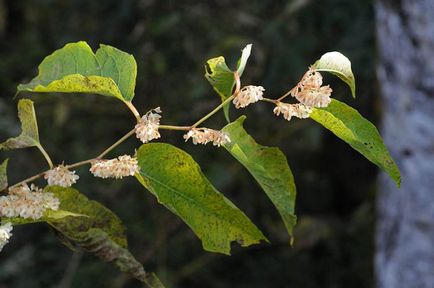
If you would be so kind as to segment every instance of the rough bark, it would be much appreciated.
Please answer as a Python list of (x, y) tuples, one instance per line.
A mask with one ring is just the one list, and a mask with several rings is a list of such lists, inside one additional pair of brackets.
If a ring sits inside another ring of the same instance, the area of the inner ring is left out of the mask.
[(382, 175), (379, 182), (380, 188), (377, 205), (378, 217), (377, 231), (376, 272), (379, 288), (434, 288), (434, 282), (434, 0), (378, 0), (376, 5), (377, 29), (377, 39), (379, 54), (378, 76), (384, 106), (382, 130), (385, 140), (398, 164), (402, 174), (402, 186), (398, 190), (391, 181)]

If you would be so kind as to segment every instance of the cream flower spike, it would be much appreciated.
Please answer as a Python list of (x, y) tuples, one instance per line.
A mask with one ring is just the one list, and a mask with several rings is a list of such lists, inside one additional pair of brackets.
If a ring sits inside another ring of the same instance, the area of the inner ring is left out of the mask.
[(158, 130), (160, 122), (161, 115), (157, 114), (162, 112), (159, 106), (156, 108), (151, 110), (146, 113), (141, 119), (139, 123), (135, 125), (136, 137), (144, 143), (146, 143), (154, 139), (157, 139), (161, 137)]
[(2, 251), (3, 247), (8, 243), (10, 238), (12, 235), (11, 230), (12, 232), (13, 227), (11, 223), (9, 222), (6, 223), (0, 226), (0, 251)]
[(44, 192), (36, 186), (32, 184), (30, 187), (26, 184), (22, 185), (11, 189), (9, 189), (9, 195), (0, 197), (0, 216), (5, 217), (15, 217), (30, 218), (35, 220), (41, 218), (47, 209), (58, 210), (60, 203), (59, 199), (57, 198), (51, 193)]
[(290, 94), (303, 104), (310, 107), (327, 107), (331, 101), (330, 97), (333, 90), (328, 86), (330, 85), (322, 86), (322, 75), (312, 67), (311, 66), (307, 72), (304, 75), (298, 84), (292, 89), (291, 88)]
[(207, 128), (194, 128), (190, 130), (184, 136), (185, 141), (188, 141), (191, 137), (193, 144), (201, 144), (205, 145), (210, 142), (212, 142), (214, 146), (216, 146), (220, 147), (220, 146), (228, 143), (231, 142), (228, 133), (220, 131)]
[(128, 176), (134, 176), (139, 170), (138, 162), (136, 158), (128, 155), (123, 155), (113, 159), (108, 160), (102, 159), (104, 160), (97, 160), (93, 162), (90, 171), (95, 177), (106, 178), (112, 178), (121, 179)]
[(246, 107), (247, 106), (258, 101), (263, 99), (263, 92), (266, 90), (261, 86), (255, 86), (249, 85), (251, 86), (246, 86), (241, 89), (236, 97), (234, 98), (233, 103), (237, 109)]
[(76, 183), (79, 178), (79, 176), (75, 174), (75, 171), (71, 171), (67, 169), (64, 165), (60, 165), (45, 173), (44, 177), (47, 181), (48, 185), (58, 185), (64, 187), (69, 187)]
[(299, 104), (291, 104), (279, 102), (276, 106), (273, 111), (276, 116), (279, 116), (281, 113), (285, 119), (289, 121), (290, 121), (293, 116), (294, 116), (301, 119), (309, 117), (312, 111), (312, 108), (303, 104), (297, 103)]

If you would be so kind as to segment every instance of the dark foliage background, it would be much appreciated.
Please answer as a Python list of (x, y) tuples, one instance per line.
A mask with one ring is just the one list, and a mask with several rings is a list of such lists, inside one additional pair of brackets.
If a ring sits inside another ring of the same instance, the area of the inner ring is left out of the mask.
[[(133, 54), (138, 62), (138, 74), (135, 103), (143, 112), (157, 106), (162, 106), (164, 123), (189, 124), (218, 104), (219, 100), (203, 76), (205, 59), (223, 54), (233, 66), (244, 45), (253, 42), (253, 53), (243, 78), (243, 84), (264, 85), (268, 96), (277, 97), (295, 84), (309, 65), (327, 51), (339, 50), (351, 59), (358, 84), (358, 99), (352, 101), (348, 88), (330, 76), (325, 79), (333, 85), (334, 95), (360, 110), (364, 116), (375, 122), (379, 108), (374, 73), (375, 52), (373, 2), (368, 0), (347, 1), (343, 0), (241, 1), (108, 0), (104, 1), (0, 0), (0, 140), (19, 132), (14, 96), (17, 84), (30, 80), (36, 73), (37, 66), (44, 57), (69, 42), (85, 40), (95, 48), (101, 43), (112, 45)], [(243, 110), (248, 116), (246, 128), (261, 144), (280, 147), (288, 157), (298, 187), (297, 212), (300, 220), (296, 230), (295, 245), (291, 248), (283, 225), (273, 206), (247, 172), (222, 149), (192, 145), (182, 141), (182, 133), (164, 132), (162, 140), (178, 145), (193, 155), (213, 183), (242, 209), (265, 233), (273, 243), (244, 249), (234, 246), (231, 258), (202, 251), (200, 242), (180, 220), (156, 202), (154, 197), (132, 179), (117, 181), (94, 179), (83, 169), (79, 170), (81, 178), (77, 187), (88, 196), (102, 202), (117, 213), (127, 226), (130, 248), (147, 269), (156, 271), (169, 287), (300, 287), (304, 288), (373, 287), (373, 247), (375, 179), (375, 167), (328, 132), (309, 120), (288, 122), (273, 116), (271, 106), (264, 103)], [(89, 255), (74, 254), (58, 242), (54, 234), (44, 224), (16, 228), (11, 242), (0, 255), (0, 287), (140, 287), (138, 283)], [(135, 121), (128, 110), (115, 100), (93, 95), (32, 95), (37, 110), (42, 142), (57, 162), (71, 163), (95, 155), (129, 130)], [(26, 149), (21, 151), (1, 153), (1, 158), (10, 157), (10, 182), (14, 183), (43, 169), (45, 164), (35, 149)], [(111, 155), (133, 152), (139, 143), (132, 139)], [(209, 125), (217, 129), (225, 124), (220, 113)]]

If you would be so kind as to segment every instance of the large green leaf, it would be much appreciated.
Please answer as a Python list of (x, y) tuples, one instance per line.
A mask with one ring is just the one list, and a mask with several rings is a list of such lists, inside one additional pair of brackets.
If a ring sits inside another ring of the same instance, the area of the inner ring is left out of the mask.
[(164, 287), (154, 273), (146, 273), (142, 266), (131, 254), (127, 248), (127, 240), (125, 234), (125, 229), (120, 219), (108, 209), (98, 202), (90, 200), (75, 189), (56, 186), (47, 186), (44, 191), (52, 193), (60, 199), (60, 209), (87, 216), (85, 217), (70, 217), (58, 219), (51, 219), (48, 223), (61, 234), (65, 243), (70, 247), (79, 247), (97, 256), (102, 260), (112, 262), (122, 271), (127, 273), (151, 287)]
[[(236, 83), (234, 73), (227, 65), (223, 56), (210, 59), (206, 62), (205, 69), (205, 76), (214, 89), (219, 95), (222, 101), (223, 102), (232, 95), (233, 90)], [(242, 54), (238, 62), (237, 67), (237, 71), (240, 78), (244, 71), (246, 64), (251, 52), (251, 43), (242, 50)], [(226, 118), (228, 122), (230, 121), (229, 114), (229, 110), (230, 104), (228, 103), (224, 108), (224, 113)]]
[(243, 246), (247, 246), (258, 243), (262, 240), (268, 241), (260, 230), (228, 199), (218, 192), (204, 175), (196, 162), (185, 152), (171, 145), (163, 143), (152, 143), (142, 145), (138, 151), (137, 156), (141, 173), (136, 175), (140, 182), (152, 193), (157, 197), (158, 201), (184, 220), (202, 241), (203, 248), (209, 251), (230, 254), (230, 245), (232, 241), (236, 241)]
[(250, 173), (256, 180), (273, 203), (279, 212), (285, 224), (287, 230), (292, 240), (292, 230), (296, 223), (296, 218), (294, 210), (296, 194), (296, 190), (294, 178), (287, 162), (285, 155), (276, 147), (269, 147), (260, 145), (247, 133), (243, 127), (243, 123), (246, 117), (243, 116), (221, 129), (229, 134), (231, 139), (230, 143), (224, 145), (227, 151), (241, 163)]
[(3, 161), (3, 162), (0, 166), (0, 192), (7, 188), (8, 187), (8, 183), (7, 172), (8, 159), (7, 159)]
[(356, 93), (356, 88), (355, 79), (351, 67), (351, 63), (349, 59), (345, 56), (339, 52), (333, 51), (335, 52), (329, 52), (324, 54), (320, 59), (316, 61), (313, 65), (318, 71), (324, 71), (329, 72), (335, 75), (345, 82), (350, 88), (353, 96), (354, 98)]
[(378, 131), (374, 125), (366, 119), (361, 116), (356, 110), (337, 100), (333, 99), (327, 108), (314, 108), (310, 116), (314, 120), (319, 123), (332, 132), (338, 137), (342, 139), (372, 162), (389, 174), (391, 178), (395, 181), (398, 186), (400, 185), (400, 173), (397, 166), (391, 157)]
[(18, 103), (18, 114), (21, 124), (22, 133), (17, 137), (11, 138), (0, 144), (0, 149), (6, 149), (4, 150), (23, 148), (36, 146), (40, 145), (39, 142), (38, 126), (37, 124), (36, 115), (32, 101), (28, 99), (21, 99)]
[(45, 58), (39, 66), (39, 74), (32, 81), (27, 84), (22, 84), (18, 86), (18, 91), (43, 92), (86, 93), (93, 93), (108, 96), (112, 96), (124, 101), (131, 101), (134, 96), (134, 92), (137, 70), (136, 62), (133, 56), (110, 46), (105, 45), (101, 45), (95, 54), (86, 42), (81, 41), (76, 43), (70, 43)]

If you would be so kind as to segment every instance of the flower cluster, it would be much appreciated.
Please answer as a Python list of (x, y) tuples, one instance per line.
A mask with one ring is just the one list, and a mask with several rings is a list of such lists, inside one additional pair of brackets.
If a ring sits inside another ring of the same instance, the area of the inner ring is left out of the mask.
[(266, 90), (261, 86), (255, 86), (249, 85), (251, 86), (246, 86), (241, 89), (235, 98), (234, 97), (233, 103), (237, 109), (246, 107), (247, 106), (258, 101), (263, 99), (263, 92)]
[(330, 97), (332, 90), (329, 86), (330, 85), (322, 86), (323, 80), (322, 76), (314, 67), (310, 67), (308, 71), (304, 75), (301, 80), (290, 92), (290, 94), (303, 104), (310, 107), (327, 107), (331, 100)]
[(149, 111), (144, 115), (139, 123), (135, 126), (136, 136), (139, 139), (144, 143), (146, 143), (154, 139), (160, 138), (160, 135), (158, 129), (159, 128), (161, 115), (157, 114), (162, 112), (159, 106), (156, 108)]
[(11, 223), (9, 222), (6, 223), (0, 226), (0, 251), (2, 251), (3, 247), (8, 243), (10, 238), (12, 235), (11, 230), (12, 232), (13, 227)]
[(273, 111), (278, 117), (281, 113), (286, 120), (290, 121), (292, 117), (303, 118), (308, 118), (312, 112), (312, 108), (317, 107), (327, 107), (331, 101), (330, 95), (331, 97), (332, 89), (327, 85), (322, 87), (323, 81), (322, 75), (311, 66), (304, 75), (300, 81), (289, 93), (301, 103), (293, 104), (283, 103), (278, 101)]
[(190, 130), (184, 136), (185, 141), (188, 141), (188, 139), (192, 138), (193, 144), (204, 144), (204, 145), (210, 142), (212, 142), (214, 146), (216, 146), (220, 147), (220, 146), (228, 143), (231, 142), (228, 133), (220, 131), (207, 128), (194, 128)]
[(18, 217), (36, 219), (41, 218), (47, 209), (58, 210), (60, 203), (59, 199), (55, 197), (52, 193), (44, 192), (40, 189), (32, 184), (30, 187), (26, 184), (10, 189), (8, 195), (0, 197), (0, 216), (5, 217)]
[(114, 159), (106, 160), (107, 159), (93, 161), (90, 171), (95, 177), (106, 178), (113, 178), (120, 179), (127, 176), (134, 176), (139, 170), (138, 162), (136, 158), (128, 155), (124, 155)]
[(297, 103), (299, 104), (291, 104), (279, 102), (277, 103), (273, 111), (275, 115), (279, 116), (281, 113), (285, 119), (289, 121), (290, 121), (293, 116), (303, 119), (303, 118), (307, 118), (309, 117), (311, 112), (312, 112), (312, 108), (303, 104)]
[(60, 165), (46, 172), (44, 176), (48, 183), (48, 185), (58, 185), (64, 187), (69, 187), (76, 183), (76, 182), (79, 178), (79, 176), (75, 174), (75, 171), (71, 171), (67, 169), (64, 165)]

